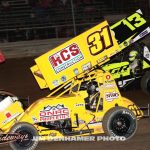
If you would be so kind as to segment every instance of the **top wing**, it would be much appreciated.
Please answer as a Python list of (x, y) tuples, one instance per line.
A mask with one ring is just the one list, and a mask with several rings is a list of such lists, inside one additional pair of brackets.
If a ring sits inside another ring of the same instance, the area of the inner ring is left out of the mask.
[(118, 42), (120, 49), (121, 50), (122, 50), (131, 44), (136, 42), (136, 41), (140, 40), (150, 33), (150, 29), (149, 24), (146, 19), (141, 10), (140, 9), (131, 15), (123, 19), (111, 26), (111, 30), (113, 30), (116, 38)]
[[(47, 85), (51, 90), (69, 80), (80, 74), (85, 71), (97, 65), (98, 64), (103, 64), (103, 62), (111, 57), (111, 53), (119, 49), (118, 43), (114, 37), (113, 33), (111, 31), (107, 22), (108, 21), (105, 21), (87, 31), (59, 46), (37, 58), (35, 60), (37, 67), (32, 67), (31, 69), (34, 74), (40, 83), (40, 87), (45, 86), (45, 82)], [(43, 78), (45, 81), (40, 80)]]
[[(52, 89), (60, 85), (74, 77), (84, 71), (96, 65), (101, 65), (110, 60), (110, 58), (118, 53), (131, 44), (144, 37), (149, 34), (150, 30), (149, 24), (147, 22), (140, 9), (136, 11), (136, 12), (129, 16), (116, 23), (110, 27), (114, 34), (112, 35), (109, 29), (108, 24), (106, 21), (98, 25), (76, 37), (41, 56), (35, 59), (36, 65), (30, 68), (33, 74), (41, 89), (48, 88)], [(119, 49), (113, 36), (115, 36), (119, 45)]]

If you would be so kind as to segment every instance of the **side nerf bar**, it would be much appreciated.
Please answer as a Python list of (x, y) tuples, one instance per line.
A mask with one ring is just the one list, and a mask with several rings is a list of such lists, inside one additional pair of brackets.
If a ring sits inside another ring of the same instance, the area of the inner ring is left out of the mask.
[[(138, 108), (144, 112), (144, 114), (142, 118), (149, 118), (150, 116), (150, 104), (146, 104), (148, 105), (144, 107), (140, 107)], [(146, 112), (146, 113), (145, 114), (145, 112)]]
[(133, 105), (129, 105), (128, 108), (129, 109), (134, 112), (136, 116), (138, 119), (149, 118), (150, 116), (150, 104), (147, 104), (147, 106), (139, 107), (137, 107), (134, 103)]

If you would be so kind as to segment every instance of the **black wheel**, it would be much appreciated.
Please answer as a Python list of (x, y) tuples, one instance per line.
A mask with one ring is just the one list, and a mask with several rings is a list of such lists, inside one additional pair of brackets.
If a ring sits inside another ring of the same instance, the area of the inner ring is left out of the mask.
[[(19, 139), (13, 142), (9, 142), (11, 143), (9, 144), (12, 149), (15, 150), (33, 150), (37, 147), (38, 143), (38, 140), (33, 140), (34, 137), (39, 137), (38, 136), (38, 132), (34, 126), (28, 123), (17, 123), (19, 124), (15, 124), (12, 128), (10, 132), (11, 133), (19, 133), (21, 135), (27, 135), (27, 138), (23, 140), (21, 140)], [(37, 139), (39, 138), (35, 138)]]
[(0, 101), (7, 97), (8, 96), (13, 97), (17, 97), (15, 95), (9, 92), (2, 90), (0, 90)]
[(125, 137), (127, 139), (131, 138), (135, 133), (137, 128), (137, 122), (136, 117), (132, 111), (126, 108), (120, 107), (117, 107), (113, 108), (107, 112), (103, 119), (103, 127), (104, 131), (107, 135), (112, 136)]
[(144, 93), (148, 94), (149, 96), (150, 94), (150, 71), (149, 71), (145, 73), (141, 80), (141, 87)]

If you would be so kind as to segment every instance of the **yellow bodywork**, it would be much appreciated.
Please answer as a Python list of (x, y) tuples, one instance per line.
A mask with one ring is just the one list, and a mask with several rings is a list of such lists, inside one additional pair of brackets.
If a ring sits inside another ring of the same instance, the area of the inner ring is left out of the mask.
[[(38, 131), (39, 135), (46, 138), (52, 138), (60, 136), (65, 136), (61, 130), (61, 127), (59, 130), (55, 129), (52, 125), (56, 122), (60, 122), (65, 120), (69, 120), (70, 126), (73, 133), (79, 133), (75, 135), (82, 135), (104, 133), (102, 126), (103, 118), (108, 111), (113, 108), (119, 106), (130, 109), (134, 112), (137, 117), (142, 117), (143, 114), (133, 102), (127, 99), (122, 97), (111, 74), (109, 72), (105, 72), (98, 68), (102, 64), (110, 59), (114, 54), (119, 52), (119, 46), (106, 20), (98, 25), (65, 43), (35, 59), (36, 65), (31, 68), (34, 75), (41, 88), (49, 87), (50, 90), (54, 89), (49, 95), (36, 101), (31, 105), (24, 111), (18, 100), (16, 101), (2, 112), (0, 112), (0, 131), (4, 133), (8, 133), (13, 125), (14, 125), (18, 122), (26, 122), (35, 126)], [(86, 89), (80, 90), (84, 82), (88, 83), (93, 81), (97, 83), (97, 91), (92, 97), (88, 98), (88, 93)], [(91, 100), (89, 101), (95, 100), (93, 104), (93, 109), (88, 109), (86, 100)], [(13, 114), (18, 112), (15, 118), (11, 118), (9, 122), (3, 122), (6, 120)], [(46, 124), (51, 123), (49, 128)], [(9, 112), (6, 116), (5, 112)], [(91, 132), (90, 134), (89, 129)]]
[[(40, 87), (40, 88), (44, 88), (49, 87), (50, 91), (51, 90), (57, 87), (67, 81), (87, 70), (97, 65), (98, 64), (100, 65), (109, 60), (112, 54), (113, 53), (119, 50), (119, 47), (117, 42), (115, 38), (108, 25), (107, 21), (104, 21), (96, 26), (74, 38), (51, 50), (39, 57), (35, 59), (36, 65), (31, 68), (31, 70)], [(102, 38), (104, 38), (105, 43), (106, 47), (102, 45), (104, 45)]]
[[(71, 125), (73, 129), (73, 132), (83, 130), (87, 130), (91, 129), (93, 134), (104, 133), (102, 125), (103, 118), (107, 111), (114, 107), (119, 106), (131, 109), (139, 119), (143, 114), (134, 103), (126, 98), (122, 97), (116, 85), (115, 81), (112, 77), (110, 73), (98, 70), (94, 70), (90, 72), (89, 71), (88, 76), (84, 77), (84, 75), (79, 75), (82, 76), (82, 80), (77, 79), (72, 82), (72, 86), (66, 89), (70, 93), (62, 95), (60, 94), (56, 96), (48, 95), (48, 96), (38, 100), (31, 105), (28, 109), (23, 112), (22, 108), (23, 107), (16, 102), (5, 110), (6, 111), (12, 112), (16, 111), (15, 107), (17, 107), (18, 112), (21, 114), (10, 122), (5, 124), (0, 128), (4, 133), (8, 133), (13, 124), (20, 122), (27, 122), (34, 125), (38, 131), (41, 136), (40, 140), (47, 140), (52, 138), (65, 136), (60, 131), (56, 130), (51, 130), (45, 127), (39, 125), (39, 123), (44, 122), (49, 122), (58, 121), (66, 119), (71, 119)], [(78, 90), (74, 92), (72, 89), (72, 87), (77, 85), (80, 86), (83, 81), (88, 81), (93, 80), (99, 83), (98, 87), (100, 92), (99, 100), (94, 111), (86, 109), (85, 99), (88, 95), (86, 90)], [(64, 112), (56, 111), (46, 111), (46, 108), (51, 107), (56, 108), (58, 105), (62, 107), (61, 111), (62, 111), (64, 107)], [(106, 97), (107, 93), (116, 93), (117, 97), (110, 100)], [(103, 108), (100, 110), (98, 109), (102, 102)], [(78, 116), (79, 125), (77, 127), (77, 120), (76, 116)], [(0, 118), (0, 122), (6, 119), (5, 117)], [(87, 135), (87, 133), (83, 134), (82, 133), (79, 135)]]

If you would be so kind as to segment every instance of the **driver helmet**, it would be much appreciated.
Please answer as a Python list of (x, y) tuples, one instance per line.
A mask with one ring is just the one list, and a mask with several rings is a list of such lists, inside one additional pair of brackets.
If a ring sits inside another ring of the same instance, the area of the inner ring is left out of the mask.
[(136, 58), (138, 54), (139, 53), (135, 50), (132, 50), (129, 54), (129, 61), (133, 62)]
[(97, 86), (97, 82), (93, 82), (95, 81), (88, 83), (87, 89), (87, 93), (90, 95), (95, 94), (97, 92), (96, 89), (98, 85)]

